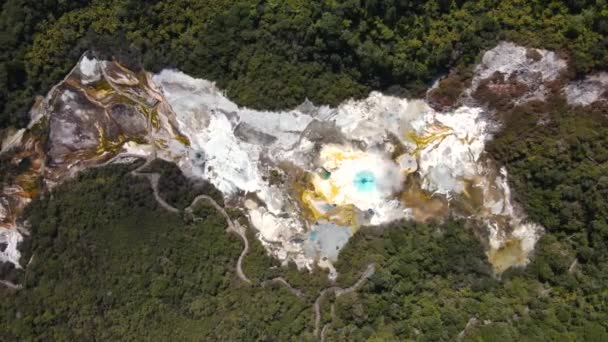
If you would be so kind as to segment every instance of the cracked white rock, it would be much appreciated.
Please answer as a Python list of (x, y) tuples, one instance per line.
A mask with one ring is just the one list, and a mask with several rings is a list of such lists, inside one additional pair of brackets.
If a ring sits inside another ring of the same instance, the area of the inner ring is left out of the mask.
[[(139, 77), (120, 66), (83, 57), (77, 69), (83, 83), (101, 76), (117, 87), (129, 87), (142, 103), (160, 103), (156, 109), (157, 127), (150, 132), (150, 141), (143, 143), (128, 142), (121, 147), (123, 151), (144, 156), (156, 153), (159, 157), (176, 163), (187, 176), (206, 179), (235, 203), (242, 203), (251, 223), (258, 231), (258, 237), (270, 254), (284, 262), (294, 261), (299, 267), (311, 267), (316, 263), (329, 268), (348, 239), (363, 224), (379, 225), (400, 219), (413, 219), (412, 209), (402, 197), (409, 183), (420, 181), (418, 191), (421, 204), (416, 210), (428, 210), (424, 201), (433, 196), (441, 196), (447, 201), (481, 202), (482, 209), (472, 213), (454, 211), (449, 213), (482, 222), (490, 232), (488, 244), (492, 251), (504, 251), (508, 241), (519, 240), (516, 259), (501, 258), (500, 266), (524, 266), (542, 228), (527, 222), (525, 215), (513, 207), (505, 173), (497, 169), (483, 152), (493, 130), (482, 108), (463, 106), (447, 113), (437, 113), (422, 100), (397, 98), (373, 92), (364, 100), (349, 100), (335, 108), (315, 106), (308, 102), (292, 110), (260, 111), (239, 107), (228, 99), (212, 82), (193, 78), (178, 71), (165, 70), (156, 75)], [(550, 51), (537, 50), (541, 58), (533, 61), (526, 53), (526, 49), (509, 43), (502, 43), (485, 54), (473, 80), (473, 88), (496, 72), (515, 75), (523, 81), (538, 84), (556, 79), (566, 63)], [(78, 136), (77, 122), (99, 125), (95, 111), (79, 108), (80, 95), (67, 88), (48, 95), (62, 100), (61, 111), (45, 113), (52, 119), (50, 136), (56, 161), (62, 161), (70, 146), (93, 149), (99, 142), (99, 131)], [(13, 243), (4, 258), (18, 263), (16, 229), (2, 238)], [(68, 168), (73, 172), (81, 167), (72, 161)], [(152, 81), (144, 91), (143, 78)], [(7, 195), (11, 188), (7, 185), (2, 192)], [(443, 210), (454, 210), (447, 204)], [(68, 120), (60, 115), (68, 113)]]
[[(567, 102), (571, 105), (586, 106), (602, 99), (603, 94), (604, 96), (608, 93), (608, 72), (602, 72), (594, 75), (587, 76), (584, 80), (571, 82), (565, 86), (563, 90), (566, 96)], [(608, 99), (603, 98), (604, 102)]]

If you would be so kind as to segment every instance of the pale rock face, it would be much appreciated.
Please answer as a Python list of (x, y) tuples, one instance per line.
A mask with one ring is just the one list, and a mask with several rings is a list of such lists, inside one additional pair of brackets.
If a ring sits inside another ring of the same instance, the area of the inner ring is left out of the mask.
[[(272, 255), (286, 262), (292, 260), (302, 267), (310, 267), (318, 258), (324, 265), (337, 259), (337, 251), (360, 226), (385, 224), (398, 219), (412, 219), (408, 205), (401, 200), (401, 192), (406, 191), (406, 178), (417, 174), (422, 180), (420, 197), (439, 196), (449, 201), (458, 194), (459, 200), (468, 201), (470, 188), (477, 189), (477, 199), (485, 209), (472, 218), (496, 230), (490, 247), (500, 251), (503, 242), (521, 238), (527, 241), (520, 249), (509, 252), (524, 254), (506, 261), (509, 267), (526, 264), (529, 245), (538, 238), (540, 227), (519, 224), (523, 216), (512, 209), (507, 186), (498, 170), (493, 169), (484, 153), (485, 144), (491, 137), (491, 127), (481, 108), (463, 106), (447, 113), (437, 113), (423, 101), (401, 99), (372, 92), (367, 99), (356, 101), (350, 100), (336, 108), (318, 107), (308, 104), (292, 110), (279, 112), (257, 111), (233, 105), (212, 83), (191, 78), (177, 71), (164, 71), (152, 77), (175, 112), (180, 130), (191, 142), (190, 147), (202, 157), (200, 171), (188, 157), (180, 159), (178, 163), (193, 176), (204, 178), (213, 184), (228, 197), (255, 194), (261, 205), (245, 206), (251, 223), (259, 232), (259, 238)], [(302, 190), (293, 192), (293, 184), (271, 184), (269, 178), (270, 170), (286, 163), (308, 175)], [(328, 134), (319, 127), (333, 127), (341, 138), (324, 141)], [(397, 142), (407, 152), (393, 157)], [(174, 160), (180, 151), (164, 150)], [(532, 70), (545, 72), (542, 64)], [(456, 216), (469, 214), (454, 212)], [(306, 137), (317, 137), (311, 142)]]
[(8, 215), (8, 211), (6, 207), (5, 208), (5, 203), (2, 202), (4, 201), (0, 201), (0, 220), (4, 220)]
[[(64, 80), (52, 88), (46, 98), (37, 100), (31, 111), (31, 120), (26, 130), (19, 131), (4, 142), (0, 153), (6, 161), (16, 165), (27, 158), (31, 167), (14, 177), (13, 184), (2, 184), (0, 188), (0, 201), (4, 209), (0, 219), (0, 242), (8, 244), (0, 257), (20, 267), (18, 245), (25, 230), (19, 220), (24, 208), (39, 194), (90, 166), (101, 164), (119, 151), (137, 150), (146, 155), (150, 154), (151, 148), (136, 147), (135, 141), (139, 141), (148, 128), (146, 116), (156, 110), (157, 94), (146, 84), (140, 81), (133, 73), (110, 62), (102, 62), (83, 56), (80, 61)], [(126, 86), (115, 83), (108, 77), (109, 73), (115, 75), (120, 82), (127, 80), (135, 86)], [(161, 119), (168, 117), (161, 112)], [(156, 134), (162, 137), (163, 131)]]
[(418, 167), (416, 158), (412, 155), (406, 153), (397, 157), (396, 161), (399, 166), (401, 171), (405, 174), (409, 174), (414, 172), (416, 171)]
[(0, 153), (7, 151), (13, 147), (19, 144), (22, 138), (25, 131), (25, 129), (20, 129), (10, 134), (9, 134), (1, 141), (0, 148)]
[(84, 84), (88, 84), (92, 83), (101, 79), (100, 68), (99, 62), (95, 59), (90, 59), (84, 55), (79, 64), (79, 69)]
[(315, 225), (314, 229), (310, 232), (304, 245), (305, 255), (310, 258), (315, 259), (320, 259), (325, 258), (330, 262), (337, 262), (339, 251), (344, 247), (353, 234), (352, 230), (347, 227), (340, 226), (330, 222), (321, 221)]
[(473, 80), (473, 88), (475, 88), (480, 80), (486, 79), (490, 77), (496, 72), (508, 75), (515, 75), (519, 81), (526, 84), (552, 81), (559, 77), (561, 72), (567, 67), (566, 61), (558, 57), (554, 52), (540, 49), (530, 49), (536, 53), (538, 57), (531, 57), (528, 53), (529, 49), (514, 44), (510, 42), (501, 42), (494, 48), (486, 52), (483, 57), (480, 65), (475, 70), (476, 74)]
[(8, 229), (0, 227), (0, 244), (5, 244), (6, 246), (3, 252), (0, 248), (0, 262), (9, 262), (15, 265), (16, 268), (22, 268), (19, 262), (21, 255), (20, 251), (18, 250), (18, 246), (21, 241), (23, 241), (23, 238), (19, 231), (15, 229)]
[(580, 81), (571, 82), (565, 86), (563, 90), (569, 105), (586, 106), (600, 100), (607, 101), (606, 94), (608, 94), (608, 73), (602, 72), (597, 74), (591, 75)]
[(481, 168), (478, 162), (485, 146), (485, 141), (489, 139), (488, 122), (481, 116), (482, 112), (479, 108), (460, 107), (452, 113), (440, 113), (428, 115), (414, 122), (417, 132), (422, 136), (429, 136), (436, 139), (420, 150), (419, 163), (419, 169), (424, 181), (422, 187), (430, 191), (448, 195), (452, 192), (459, 193), (463, 191), (462, 180), (470, 179), (482, 172)]
[[(50, 149), (57, 164), (46, 171), (57, 182), (88, 165), (94, 165), (121, 151), (143, 156), (154, 155), (177, 164), (187, 176), (205, 179), (221, 191), (230, 203), (241, 203), (260, 241), (271, 255), (286, 263), (293, 260), (299, 267), (311, 268), (315, 264), (329, 268), (336, 275), (331, 264), (337, 260), (339, 251), (360, 226), (385, 224), (400, 219), (425, 220), (429, 218), (453, 216), (466, 218), (485, 226), (488, 232), (488, 256), (498, 273), (511, 266), (524, 266), (543, 228), (527, 221), (525, 215), (512, 203), (505, 170), (497, 169), (485, 153), (485, 147), (493, 129), (481, 107), (463, 106), (446, 113), (437, 113), (423, 100), (398, 98), (373, 92), (364, 100), (349, 100), (335, 108), (306, 103), (294, 109), (274, 112), (241, 108), (229, 100), (212, 82), (193, 78), (179, 71), (165, 70), (156, 75), (135, 74), (114, 63), (91, 60), (84, 57), (76, 68), (75, 83), (99, 85), (100, 91), (79, 95), (67, 85), (62, 85), (48, 96), (59, 104), (44, 114), (50, 119)], [(503, 43), (486, 53), (473, 81), (473, 88), (496, 71), (521, 77), (522, 81), (541, 82), (555, 79), (566, 64), (550, 52), (539, 50), (539, 61), (526, 56), (526, 49), (509, 43)], [(0, 242), (7, 240), (10, 246), (2, 257), (18, 264), (17, 243), (20, 236), (16, 229), (5, 229), (0, 234)], [(139, 106), (115, 109), (118, 95), (127, 96)], [(119, 115), (118, 120), (104, 121), (107, 115)], [(144, 126), (147, 136), (141, 135)]]
[(548, 83), (557, 80), (567, 68), (567, 61), (561, 58), (554, 52), (541, 49), (528, 48), (516, 45), (510, 42), (501, 42), (494, 48), (488, 51), (483, 55), (481, 63), (475, 68), (475, 75), (472, 80), (471, 87), (464, 92), (470, 96), (478, 89), (483, 80), (487, 80), (497, 73), (503, 76), (505, 81), (513, 79), (517, 82), (528, 87), (524, 94), (512, 97), (511, 102), (515, 104), (520, 104), (525, 103), (531, 100), (544, 100), (548, 92), (546, 85)]

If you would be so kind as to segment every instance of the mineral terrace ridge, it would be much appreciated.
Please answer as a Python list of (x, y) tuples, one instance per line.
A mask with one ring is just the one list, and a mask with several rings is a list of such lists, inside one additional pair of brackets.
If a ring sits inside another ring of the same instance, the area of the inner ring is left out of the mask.
[(578, 81), (567, 81), (567, 61), (550, 51), (527, 48), (504, 42), (484, 54), (471, 80), (455, 102), (436, 96), (437, 86), (429, 90), (426, 99), (404, 99), (373, 92), (365, 99), (347, 101), (335, 108), (304, 103), (295, 109), (277, 112), (259, 111), (237, 106), (209, 81), (193, 78), (176, 70), (164, 70), (155, 76), (145, 72), (133, 72), (115, 62), (97, 60), (85, 55), (68, 75), (31, 109), (31, 122), (27, 128), (4, 135), (0, 153), (14, 164), (29, 160), (30, 168), (15, 176), (11, 184), (3, 184), (0, 196), (0, 243), (6, 246), (0, 253), (0, 260), (22, 267), (18, 245), (29, 232), (20, 214), (33, 198), (84, 169), (113, 162), (129, 162), (137, 158), (160, 158), (178, 165), (186, 176), (207, 181), (223, 193), (226, 204), (243, 210), (269, 254), (286, 263), (292, 261), (302, 268), (311, 268), (315, 265), (330, 269), (330, 278), (337, 277), (332, 265), (337, 259), (339, 251), (360, 227), (384, 225), (396, 220), (439, 221), (452, 217), (468, 219), (485, 246), (488, 258), (497, 275), (512, 266), (526, 266), (543, 228), (527, 219), (526, 215), (512, 199), (506, 169), (497, 165), (485, 152), (486, 144), (502, 125), (495, 116), (496, 104), (480, 100), (479, 94), (483, 92), (503, 98), (502, 104), (517, 105), (531, 101), (544, 101), (553, 96), (563, 96), (572, 106), (585, 106), (605, 99), (608, 76), (600, 73)]

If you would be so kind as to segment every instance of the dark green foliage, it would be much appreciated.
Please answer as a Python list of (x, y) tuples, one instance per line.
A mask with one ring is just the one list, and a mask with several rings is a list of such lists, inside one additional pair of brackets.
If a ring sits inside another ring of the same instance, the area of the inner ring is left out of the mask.
[(259, 108), (283, 108), (299, 105), (306, 97), (316, 103), (336, 104), (348, 97), (361, 97), (374, 88), (402, 95), (415, 95), (423, 91), (432, 80), (452, 67), (463, 68), (473, 64), (481, 52), (503, 38), (531, 46), (548, 48), (568, 53), (576, 73), (584, 73), (608, 66), (608, 15), (606, 2), (560, 1), (448, 1), (440, 0), (418, 1), (265, 1), (253, 0), (171, 1), (101, 0), (92, 2), (11, 0), (4, 3), (0, 17), (1, 41), (4, 48), (0, 54), (0, 128), (10, 124), (22, 125), (35, 95), (42, 95), (62, 78), (85, 50), (92, 50), (100, 58), (115, 58), (131, 67), (157, 71), (164, 68), (178, 68), (194, 76), (215, 80), (239, 104)]
[[(469, 326), (462, 335), (466, 341), (493, 341), (550, 340), (573, 341), (608, 338), (607, 325), (608, 315), (606, 278), (585, 269), (572, 272), (567, 271), (575, 255), (552, 235), (545, 236), (537, 247), (537, 257), (525, 271), (511, 269), (499, 280), (492, 276), (478, 240), (458, 221), (438, 227), (408, 223), (395, 224), (380, 230), (367, 228), (359, 232), (341, 254), (337, 269), (347, 276), (341, 279), (345, 285), (352, 283), (353, 269), (361, 270), (367, 263), (374, 261), (381, 267), (359, 293), (336, 300), (336, 316), (329, 334), (330, 339), (364, 340), (370, 338), (378, 340), (391, 340), (452, 341)], [(537, 269), (549, 267), (551, 275), (537, 274)]]
[[(113, 166), (86, 172), (37, 201), (28, 210), (33, 235), (24, 260), (34, 257), (27, 270), (10, 279), (27, 287), (14, 294), (2, 288), (12, 300), (1, 302), (2, 339), (15, 340), (37, 337), (45, 339), (109, 339), (128, 336), (138, 339), (313, 340), (311, 307), (319, 290), (329, 285), (323, 272), (308, 274), (277, 267), (250, 232), (251, 251), (244, 264), (245, 272), (254, 280), (253, 288), (240, 283), (233, 273), (242, 242), (225, 232), (225, 221), (209, 206), (201, 205), (194, 211), (204, 221), (190, 224), (156, 206), (145, 178), (134, 178), (126, 173), (135, 166)], [(323, 323), (332, 322), (328, 335), (329, 339), (430, 340), (452, 340), (464, 330), (464, 340), (485, 341), (508, 340), (603, 340), (607, 338), (608, 307), (606, 249), (595, 241), (606, 241), (602, 230), (582, 223), (571, 227), (559, 224), (565, 199), (552, 200), (550, 186), (583, 186), (586, 178), (594, 181), (580, 192), (597, 200), (589, 203), (581, 196), (569, 199), (580, 203), (572, 214), (585, 220), (597, 220), (592, 213), (605, 207), (606, 198), (593, 194), (601, 189), (602, 169), (606, 163), (602, 133), (606, 126), (602, 118), (554, 107), (549, 125), (538, 126), (536, 113), (517, 108), (501, 135), (492, 143), (491, 152), (508, 167), (518, 197), (536, 219), (546, 225), (548, 232), (538, 243), (533, 261), (525, 270), (511, 270), (495, 279), (478, 240), (462, 222), (452, 222), (439, 226), (400, 222), (387, 227), (365, 228), (356, 234), (341, 254), (337, 267), (340, 274), (338, 286), (351, 286), (368, 263), (375, 262), (378, 270), (357, 294), (327, 298), (323, 309)], [(539, 160), (570, 175), (547, 183), (547, 177), (529, 177), (537, 170), (519, 163), (535, 163)], [(301, 301), (282, 286), (259, 287), (263, 281), (281, 275), (306, 294)], [(161, 164), (150, 167), (165, 174), (167, 184), (180, 188), (184, 180), (174, 168)], [(572, 141), (581, 140), (558, 155), (552, 152), (553, 141)], [(549, 202), (548, 211), (535, 212), (548, 206), (535, 204), (537, 195)], [(519, 143), (521, 133), (536, 144)], [(232, 216), (245, 223), (243, 215), (233, 211)], [(331, 320), (331, 303), (335, 304), (335, 318)], [(543, 148), (530, 153), (539, 143)], [(563, 158), (571, 164), (559, 164)]]
[(557, 103), (549, 110), (550, 114), (544, 125), (537, 125), (538, 115), (529, 108), (519, 108), (512, 113), (503, 132), (491, 143), (490, 150), (498, 160), (506, 164), (517, 197), (533, 220), (540, 223), (562, 242), (573, 248), (581, 262), (595, 264), (600, 263), (606, 265), (608, 257), (608, 120), (604, 114), (566, 108)]
[[(243, 340), (310, 340), (310, 304), (301, 301), (283, 288), (268, 290), (244, 285), (237, 280), (234, 269), (243, 242), (225, 231), (226, 224), (223, 217), (214, 212), (197, 223), (186, 223), (177, 215), (169, 214), (156, 204), (145, 178), (134, 178), (126, 173), (134, 166), (111, 166), (84, 172), (75, 181), (70, 181), (31, 205), (28, 212), (33, 237), (23, 259), (32, 261), (16, 282), (25, 284), (24, 290), (13, 293), (5, 288), (0, 288), (5, 300), (0, 302), (0, 341), (29, 340)], [(269, 265), (269, 257), (257, 251), (248, 258), (249, 271), (261, 269)], [(256, 240), (251, 240), (254, 251), (262, 248)], [(262, 274), (250, 273), (252, 277), (261, 278)]]
[[(34, 100), (34, 95), (43, 95), (52, 85), (58, 81), (67, 70), (64, 66), (73, 64), (77, 55), (66, 53), (61, 56), (65, 60), (62, 64), (51, 66), (56, 71), (49, 75), (32, 74), (29, 69), (26, 55), (31, 51), (33, 39), (40, 31), (40, 27), (43, 22), (53, 22), (64, 14), (87, 6), (91, 1), (66, 1), (46, 0), (42, 1), (30, 0), (9, 0), (2, 2), (2, 11), (0, 15), (0, 64), (0, 129), (9, 125), (24, 125), (28, 119), (26, 115)], [(72, 50), (72, 46), (63, 45), (64, 52)], [(56, 42), (60, 45), (64, 42)]]

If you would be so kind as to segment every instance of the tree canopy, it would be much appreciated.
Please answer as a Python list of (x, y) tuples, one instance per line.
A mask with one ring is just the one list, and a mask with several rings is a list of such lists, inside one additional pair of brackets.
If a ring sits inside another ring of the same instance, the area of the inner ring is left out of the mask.
[(504, 39), (527, 45), (560, 51), (569, 56), (576, 72), (585, 73), (605, 67), (608, 63), (608, 8), (606, 1), (547, 1), (543, 0), (471, 1), (458, 0), (404, 1), (351, 0), (343, 1), (262, 1), (258, 0), (166, 1), (113, 0), (79, 1), (47, 1), (9, 0), (4, 2), (0, 16), (1, 37), (4, 48), (0, 55), (0, 127), (23, 124), (35, 95), (43, 95), (66, 74), (85, 50), (93, 50), (102, 58), (114, 57), (131, 66), (139, 66), (151, 71), (175, 67), (193, 76), (215, 80), (237, 104), (258, 108), (274, 109), (297, 106), (307, 98), (318, 104), (336, 104), (350, 97), (361, 97), (375, 89), (408, 95), (419, 94), (433, 80), (453, 67), (464, 68), (471, 66), (481, 51)]

